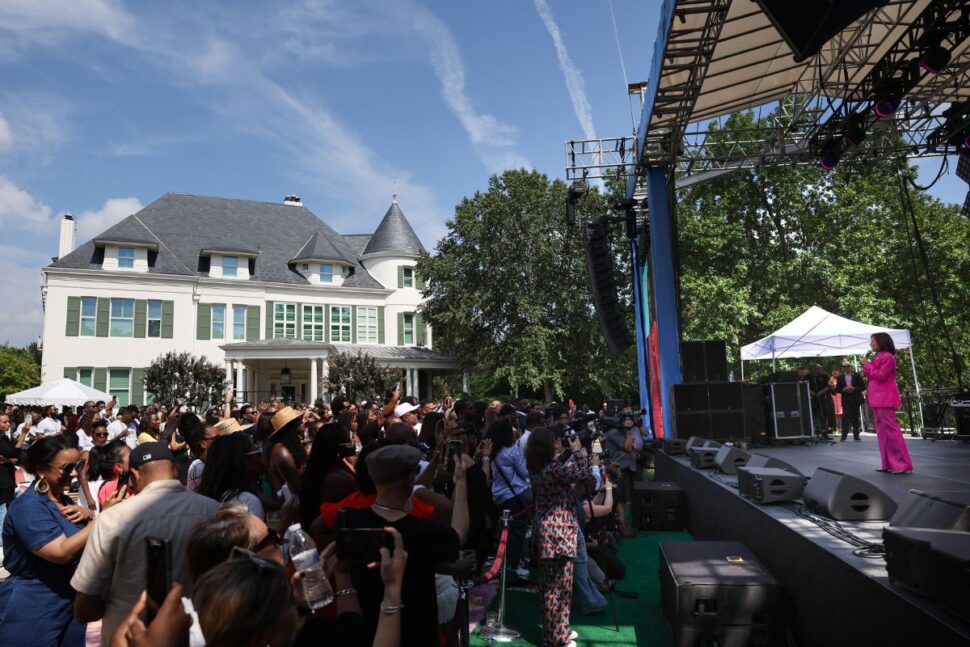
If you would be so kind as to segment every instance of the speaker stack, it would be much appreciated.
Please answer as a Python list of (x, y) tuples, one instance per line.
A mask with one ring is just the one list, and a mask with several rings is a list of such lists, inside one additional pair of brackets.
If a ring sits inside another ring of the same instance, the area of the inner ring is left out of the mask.
[(934, 598), (940, 605), (970, 621), (970, 490), (925, 491), (911, 490), (883, 531), (887, 572), (892, 583), (924, 596)]
[(614, 355), (619, 355), (635, 343), (627, 324), (625, 315), (620, 305), (617, 295), (612, 252), (610, 247), (607, 224), (603, 219), (592, 222), (588, 222), (584, 228), (584, 246), (591, 283), (593, 300), (600, 324), (607, 346)]
[(770, 435), (773, 440), (780, 441), (790, 441), (808, 439), (814, 437), (814, 432), (809, 385), (807, 381), (772, 383), (768, 385), (769, 390), (770, 408), (772, 416)]

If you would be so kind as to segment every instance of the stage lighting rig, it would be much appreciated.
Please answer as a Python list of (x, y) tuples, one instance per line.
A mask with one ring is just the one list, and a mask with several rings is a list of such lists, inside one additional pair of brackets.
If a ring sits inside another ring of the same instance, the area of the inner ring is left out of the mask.
[(833, 170), (840, 160), (843, 152), (842, 139), (833, 137), (828, 139), (821, 145), (819, 161), (819, 164), (824, 170), (829, 171)]
[(863, 114), (853, 113), (847, 118), (845, 124), (845, 133), (843, 138), (846, 144), (855, 147), (860, 145), (867, 138), (866, 123), (866, 118)]
[(567, 190), (566, 213), (566, 221), (568, 226), (572, 226), (576, 224), (577, 209), (579, 200), (585, 195), (588, 189), (585, 180), (576, 180)]
[(942, 35), (935, 35), (932, 40), (921, 52), (919, 60), (919, 64), (921, 68), (930, 74), (935, 75), (944, 69), (949, 63), (951, 59), (951, 52), (943, 46), (944, 39)]

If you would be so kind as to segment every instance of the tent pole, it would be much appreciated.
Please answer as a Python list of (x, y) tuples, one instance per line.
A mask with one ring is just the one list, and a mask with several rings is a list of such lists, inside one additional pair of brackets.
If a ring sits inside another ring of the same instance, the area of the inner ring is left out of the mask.
[(921, 400), (920, 387), (916, 370), (912, 341), (908, 350), (910, 357), (913, 376), (916, 391), (920, 424), (921, 432), (925, 425), (923, 418), (922, 402)]
[(744, 380), (744, 360), (742, 359), (740, 360), (741, 378), (741, 382), (745, 381)]

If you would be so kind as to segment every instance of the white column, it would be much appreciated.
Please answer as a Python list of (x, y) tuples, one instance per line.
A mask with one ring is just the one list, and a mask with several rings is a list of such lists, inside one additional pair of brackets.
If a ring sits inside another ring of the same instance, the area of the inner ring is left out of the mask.
[(467, 394), (469, 391), (469, 375), (468, 371), (464, 371), (462, 377), (462, 391)]
[(242, 361), (237, 361), (235, 364), (236, 385), (237, 401), (241, 401), (239, 396), (244, 393), (245, 387), (243, 379), (244, 365)]
[(226, 359), (225, 364), (226, 377), (230, 382), (233, 380), (234, 370), (234, 364), (232, 360)]
[(408, 395), (417, 397), (417, 380), (416, 369), (412, 368), (410, 370), (409, 368), (410, 386), (408, 391)]
[(316, 402), (318, 395), (318, 386), (319, 388), (317, 365), (317, 358), (310, 358), (310, 393), (309, 404), (311, 405)]
[[(321, 358), (321, 373), (320, 378), (321, 382), (325, 381), (328, 377), (329, 371), (329, 366), (328, 361), (326, 357)], [(324, 400), (328, 403), (330, 400), (330, 393), (328, 388), (324, 387)]]

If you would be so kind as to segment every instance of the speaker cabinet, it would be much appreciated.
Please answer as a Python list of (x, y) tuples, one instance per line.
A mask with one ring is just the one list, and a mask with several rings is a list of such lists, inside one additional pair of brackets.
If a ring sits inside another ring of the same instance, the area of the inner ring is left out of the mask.
[(681, 455), (685, 453), (687, 441), (679, 438), (675, 439), (669, 439), (665, 438), (663, 441), (663, 452), (668, 455)]
[(774, 440), (789, 440), (809, 438), (813, 437), (813, 424), (809, 386), (807, 380), (788, 383), (772, 383), (769, 388), (773, 421), (772, 428)]
[(964, 402), (960, 402), (952, 404), (952, 409), (954, 414), (956, 430), (956, 435), (963, 437), (970, 437), (970, 403)]
[(676, 433), (678, 437), (688, 437), (695, 436), (706, 439), (711, 439), (711, 420), (709, 412), (704, 411), (700, 412), (676, 412)]
[(691, 436), (687, 441), (685, 448), (685, 451), (689, 451), (694, 448), (706, 447), (711, 448), (717, 448), (722, 447), (720, 443), (716, 441), (698, 436)]
[(708, 386), (710, 409), (714, 410), (735, 411), (743, 411), (743, 395), (744, 385), (739, 382), (710, 382)]
[(910, 490), (891, 519), (890, 526), (930, 529), (956, 530), (970, 533), (970, 490), (923, 491), (917, 490)]
[(726, 474), (737, 474), (738, 468), (745, 466), (750, 456), (749, 453), (735, 446), (722, 446), (714, 457), (715, 469), (719, 472)]
[(803, 498), (807, 507), (823, 516), (842, 521), (865, 521), (889, 519), (896, 511), (897, 505), (893, 499), (874, 484), (857, 477), (823, 467), (818, 467), (804, 490)]
[(965, 533), (948, 532), (946, 540), (933, 542), (931, 548), (935, 594), (935, 598), (940, 605), (967, 621), (970, 621), (970, 536)]
[(745, 467), (754, 468), (775, 468), (784, 470), (799, 475), (803, 474), (799, 470), (792, 465), (778, 458), (758, 453), (752, 453)]
[(887, 572), (892, 583), (921, 595), (935, 598), (940, 605), (970, 620), (970, 533), (960, 531), (917, 528), (901, 528), (889, 526), (883, 529), (883, 539)]
[(696, 412), (707, 411), (711, 409), (710, 402), (709, 385), (705, 383), (695, 384), (685, 384), (674, 385), (673, 390), (674, 408), (678, 413), (687, 412)]
[(632, 495), (632, 513), (634, 526), (642, 530), (665, 531), (681, 531), (686, 525), (686, 499), (680, 486), (673, 482), (651, 481), (636, 481)]
[(743, 496), (754, 500), (761, 504), (786, 501), (796, 499), (802, 496), (805, 485), (805, 477), (778, 468), (765, 468), (741, 467), (737, 469), (739, 493)]
[(709, 340), (707, 341), (682, 341), (680, 349), (681, 355), (682, 378), (684, 383), (701, 382), (726, 382), (728, 378), (726, 344), (725, 340)]
[(672, 636), (672, 644), (680, 646), (723, 645), (771, 645), (784, 644), (779, 612), (781, 585), (744, 545), (737, 542), (695, 542), (662, 542), (659, 547), (660, 559), (661, 608), (663, 616)]
[(755, 0), (792, 51), (795, 62), (802, 62), (817, 53), (826, 42), (872, 9), (886, 5), (889, 0), (851, 0), (803, 2), (788, 0)]
[(735, 411), (710, 411), (710, 428), (711, 438), (723, 441), (742, 441), (747, 437), (744, 426), (744, 415), (742, 411), (739, 410)]
[(688, 454), (692, 466), (699, 469), (710, 469), (714, 467), (714, 459), (721, 448), (713, 447), (693, 447), (688, 450)]
[(619, 355), (635, 343), (627, 325), (625, 316), (618, 299), (614, 273), (613, 258), (609, 243), (607, 224), (602, 220), (586, 223), (584, 230), (584, 244), (591, 283), (593, 300), (600, 324), (607, 346), (614, 355)]

